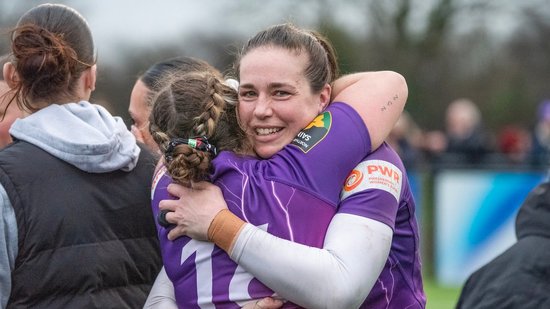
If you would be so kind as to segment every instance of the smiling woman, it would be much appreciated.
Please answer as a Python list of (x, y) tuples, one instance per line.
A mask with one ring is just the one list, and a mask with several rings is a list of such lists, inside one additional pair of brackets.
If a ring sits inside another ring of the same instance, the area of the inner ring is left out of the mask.
[[(330, 99), (330, 86), (327, 82), (320, 91), (311, 89), (310, 84), (303, 72), (303, 63), (307, 63), (309, 57), (307, 53), (289, 53), (285, 48), (256, 48), (247, 53), (240, 63), (239, 115), (242, 126), (252, 140), (256, 154), (263, 158), (269, 158), (293, 140), (300, 131), (326, 107)], [(266, 64), (265, 59), (279, 59), (277, 60)], [(306, 134), (302, 132), (298, 134)]]

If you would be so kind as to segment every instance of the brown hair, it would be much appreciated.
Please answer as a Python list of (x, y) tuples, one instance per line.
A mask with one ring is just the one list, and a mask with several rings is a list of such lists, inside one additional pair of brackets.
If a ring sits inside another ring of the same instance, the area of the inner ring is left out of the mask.
[[(170, 142), (177, 138), (187, 139), (197, 137), (204, 137), (208, 139), (208, 143), (216, 147), (218, 152), (225, 150), (240, 152), (244, 152), (250, 149), (245, 133), (240, 127), (237, 119), (236, 106), (238, 98), (236, 90), (225, 84), (221, 77), (209, 71), (201, 72), (176, 72), (164, 78), (159, 84), (160, 89), (153, 99), (153, 106), (150, 117), (150, 133), (162, 152), (166, 155)], [(182, 183), (205, 180), (210, 170), (211, 162), (215, 154), (208, 151), (199, 150), (187, 144), (178, 144), (170, 153), (171, 160), (165, 162), (168, 171), (175, 182)]]
[(272, 26), (258, 33), (246, 43), (238, 55), (234, 67), (235, 74), (239, 79), (239, 73), (241, 59), (249, 52), (257, 47), (270, 46), (280, 47), (291, 51), (306, 52), (308, 56), (309, 60), (304, 73), (309, 82), (313, 92), (319, 92), (327, 84), (331, 84), (338, 78), (339, 72), (336, 54), (334, 49), (329, 41), (322, 35), (316, 31), (300, 29), (291, 24), (288, 23)]
[(152, 65), (142, 74), (138, 78), (149, 90), (149, 94), (147, 100), (147, 106), (151, 107), (153, 97), (160, 88), (159, 83), (165, 75), (178, 71), (182, 72), (197, 71), (210, 71), (221, 76), (218, 70), (205, 61), (200, 59), (186, 56), (180, 56), (158, 62)]
[(34, 112), (39, 109), (35, 102), (50, 104), (65, 98), (72, 98), (78, 80), (84, 70), (88, 69), (95, 63), (93, 39), (87, 23), (83, 17), (75, 10), (64, 5), (56, 4), (44, 4), (31, 9), (22, 16), (18, 22), (16, 28), (12, 30), (11, 40), (12, 62), (19, 77), (16, 85), (13, 99), (17, 98), (17, 103), (20, 107)]

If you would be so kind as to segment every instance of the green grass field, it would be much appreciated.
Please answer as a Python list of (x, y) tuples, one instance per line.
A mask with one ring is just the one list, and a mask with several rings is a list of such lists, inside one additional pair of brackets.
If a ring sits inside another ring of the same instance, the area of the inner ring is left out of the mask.
[(444, 287), (436, 284), (432, 279), (424, 278), (424, 287), (427, 298), (427, 304), (426, 309), (454, 309), (461, 289), (460, 287), (456, 288)]

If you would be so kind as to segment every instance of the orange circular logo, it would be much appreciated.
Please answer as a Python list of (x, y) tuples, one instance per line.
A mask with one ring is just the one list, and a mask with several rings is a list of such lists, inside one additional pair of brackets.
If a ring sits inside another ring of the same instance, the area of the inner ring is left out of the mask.
[(360, 184), (363, 179), (363, 173), (357, 170), (353, 170), (350, 174), (346, 180), (344, 187), (344, 191), (350, 191), (354, 189)]

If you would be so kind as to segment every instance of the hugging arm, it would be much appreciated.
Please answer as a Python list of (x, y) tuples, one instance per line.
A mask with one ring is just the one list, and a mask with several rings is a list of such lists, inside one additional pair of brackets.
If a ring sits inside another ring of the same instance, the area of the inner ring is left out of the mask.
[(308, 308), (358, 308), (366, 298), (383, 268), (389, 253), (392, 237), (392, 231), (390, 227), (382, 223), (363, 217), (347, 214), (337, 214), (332, 220), (328, 229), (323, 248), (310, 247), (276, 237), (250, 224), (246, 224), (239, 236), (230, 254), (231, 258), (266, 285), (278, 293), (281, 297)]
[[(200, 238), (203, 230), (217, 226), (218, 231), (209, 239), (228, 252), (232, 259), (282, 297), (307, 308), (350, 308), (357, 307), (364, 301), (379, 275), (387, 259), (393, 235), (392, 229), (387, 225), (367, 218), (349, 214), (336, 214), (328, 228), (323, 248), (314, 248), (274, 236), (248, 223), (239, 225), (233, 224), (241, 219), (227, 211), (225, 201), (221, 192), (217, 186), (203, 181), (192, 189), (177, 185), (170, 185), (167, 190), (175, 196), (181, 196), (186, 205), (178, 208), (178, 200), (161, 201), (161, 209), (175, 210), (178, 214), (168, 213), (178, 220), (178, 228), (185, 234)], [(213, 220), (195, 220), (200, 217), (204, 218), (205, 213), (211, 213)], [(226, 235), (235, 235), (230, 240)]]
[(178, 309), (176, 302), (174, 288), (172, 283), (168, 277), (166, 273), (164, 266), (157, 276), (152, 288), (145, 303), (143, 308), (146, 309), (162, 308), (163, 309)]
[[(148, 296), (143, 308), (146, 309), (178, 309), (178, 307), (175, 298), (174, 286), (165, 271), (164, 266), (159, 273)], [(275, 309), (279, 308), (283, 305), (282, 301), (274, 298), (267, 297), (262, 299), (252, 301), (246, 304), (241, 308), (246, 309), (255, 309), (259, 308), (268, 309)]]

